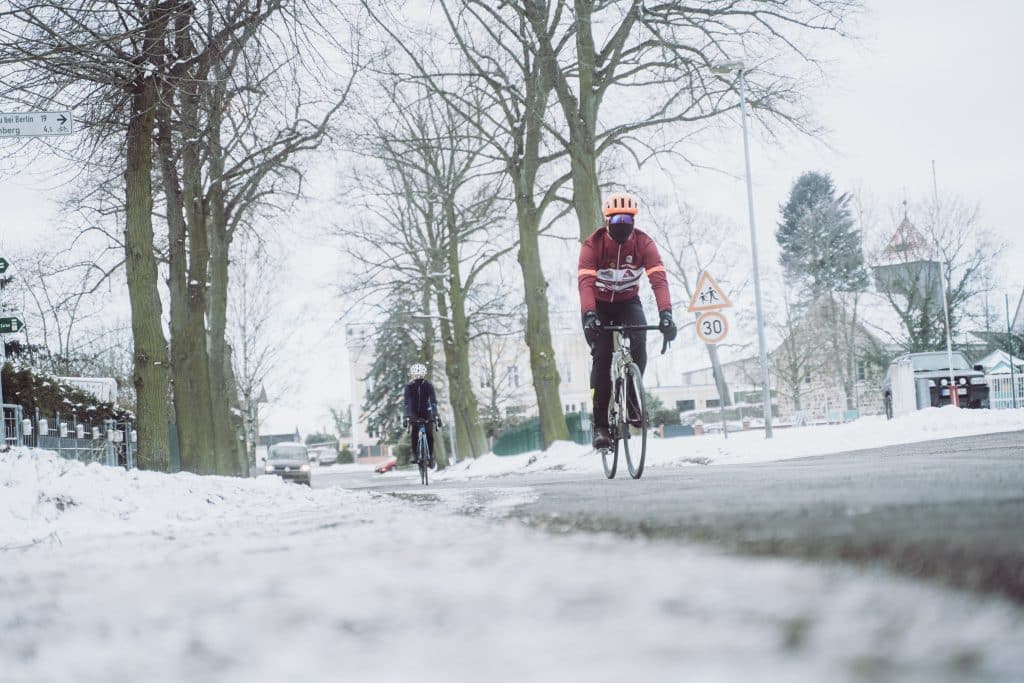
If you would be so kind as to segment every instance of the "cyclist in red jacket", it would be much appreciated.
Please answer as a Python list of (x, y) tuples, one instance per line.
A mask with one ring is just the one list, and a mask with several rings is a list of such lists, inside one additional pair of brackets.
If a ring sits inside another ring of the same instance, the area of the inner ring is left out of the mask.
[[(666, 340), (671, 342), (678, 332), (673, 320), (671, 299), (664, 265), (654, 241), (645, 233), (635, 228), (638, 205), (636, 198), (629, 194), (616, 193), (608, 197), (602, 206), (606, 222), (583, 243), (579, 257), (578, 280), (584, 334), (592, 352), (591, 386), (593, 398), (594, 449), (609, 448), (608, 407), (611, 390), (610, 372), (613, 349), (611, 335), (600, 333), (603, 325), (646, 325), (646, 320), (639, 296), (639, 286), (642, 275), (646, 274), (655, 296), (660, 318), (659, 327)], [(646, 330), (629, 332), (632, 357), (643, 374), (647, 363)]]

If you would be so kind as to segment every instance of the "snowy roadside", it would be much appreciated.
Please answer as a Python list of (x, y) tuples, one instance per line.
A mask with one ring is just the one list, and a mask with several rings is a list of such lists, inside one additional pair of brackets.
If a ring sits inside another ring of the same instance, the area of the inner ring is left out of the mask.
[[(1024, 678), (1024, 612), (997, 600), (961, 594), (876, 572), (777, 560), (734, 557), (714, 550), (600, 535), (552, 535), (494, 516), (462, 517), (432, 503), (428, 491), (417, 492), (414, 503), (366, 493), (308, 489), (267, 479), (245, 480), (129, 472), (64, 463), (47, 453), (0, 454), (0, 547), (0, 621), (0, 673), (4, 683), (182, 681), (240, 682), (298, 680), (422, 681), (735, 681), (1016, 681)], [(529, 487), (512, 487), (496, 498), (504, 508), (531, 497)], [(39, 543), (13, 549), (12, 542), (46, 532)]]
[[(1024, 430), (1024, 409), (1008, 410), (964, 410), (952, 407), (926, 409), (894, 420), (874, 416), (843, 424), (776, 429), (772, 440), (765, 440), (763, 431), (733, 432), (726, 439), (720, 434), (664, 439), (648, 438), (647, 466), (651, 468), (685, 466), (695, 464), (739, 464), (772, 461), (964, 436), (1010, 431)], [(584, 472), (600, 472), (603, 466), (590, 447), (560, 441), (545, 452), (538, 451), (514, 456), (497, 456), (489, 454), (475, 460), (462, 462), (436, 475), (437, 479), (453, 480), (555, 471)]]

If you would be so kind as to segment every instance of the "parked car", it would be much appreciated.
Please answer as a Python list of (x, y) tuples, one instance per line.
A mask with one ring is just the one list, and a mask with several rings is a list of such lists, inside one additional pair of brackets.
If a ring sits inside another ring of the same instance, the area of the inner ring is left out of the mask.
[(330, 444), (320, 445), (314, 444), (309, 447), (310, 457), (311, 461), (321, 465), (333, 464), (337, 462), (338, 456), (337, 446)]
[(391, 458), (391, 459), (379, 465), (375, 468), (375, 472), (382, 474), (391, 471), (396, 468), (397, 464), (397, 458)]
[(894, 383), (898, 368), (909, 363), (913, 370), (914, 391), (917, 409), (947, 405), (951, 403), (952, 392), (955, 388), (958, 405), (963, 408), (989, 408), (989, 387), (981, 365), (972, 366), (962, 352), (954, 351), (952, 355), (952, 387), (950, 380), (950, 360), (948, 352), (931, 352), (903, 354), (892, 361), (882, 382), (883, 401), (887, 418), (892, 419), (893, 412)]
[(265, 467), (265, 474), (279, 476), (286, 480), (311, 485), (311, 469), (309, 452), (306, 446), (300, 443), (290, 442), (284, 442), (270, 446)]

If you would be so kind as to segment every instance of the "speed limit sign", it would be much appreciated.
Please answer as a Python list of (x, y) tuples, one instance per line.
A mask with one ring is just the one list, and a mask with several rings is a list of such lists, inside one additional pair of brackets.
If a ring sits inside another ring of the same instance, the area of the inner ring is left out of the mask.
[(716, 344), (722, 342), (727, 335), (728, 331), (728, 323), (726, 317), (721, 312), (715, 311), (710, 311), (701, 315), (696, 322), (696, 328), (698, 336), (702, 341), (708, 344)]

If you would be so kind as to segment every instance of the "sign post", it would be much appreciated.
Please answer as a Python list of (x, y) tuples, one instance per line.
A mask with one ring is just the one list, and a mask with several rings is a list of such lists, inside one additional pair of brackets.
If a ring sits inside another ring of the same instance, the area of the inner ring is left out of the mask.
[[(732, 306), (732, 302), (722, 288), (708, 271), (702, 271), (687, 310), (697, 315), (696, 330), (699, 339), (706, 344), (713, 345), (723, 342), (728, 333), (729, 327), (727, 319), (721, 310)], [(721, 384), (716, 377), (716, 385), (719, 390), (719, 408), (724, 438), (728, 438), (727, 424), (724, 410), (726, 397), (722, 395)]]
[(8, 113), (0, 112), (0, 137), (10, 137), (17, 138), (62, 135), (68, 135), (74, 132), (74, 118), (70, 111), (29, 112), (16, 112)]

